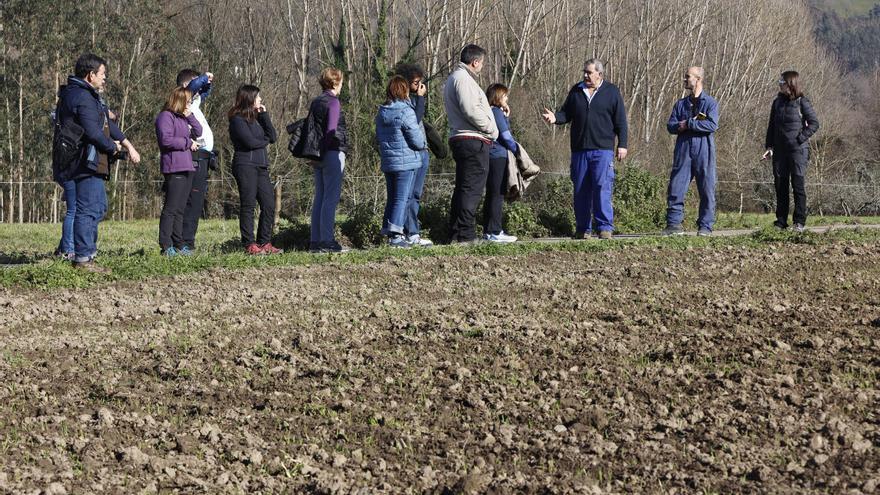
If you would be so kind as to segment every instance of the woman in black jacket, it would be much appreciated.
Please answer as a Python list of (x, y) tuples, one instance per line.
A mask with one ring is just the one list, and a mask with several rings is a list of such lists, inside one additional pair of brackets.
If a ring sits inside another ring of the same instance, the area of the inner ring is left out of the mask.
[[(267, 146), (276, 141), (277, 135), (261, 98), (258, 87), (251, 85), (243, 85), (238, 89), (234, 106), (228, 111), (230, 137), (235, 151), (232, 164), (232, 171), (237, 183), (240, 197), (239, 222), (242, 242), (248, 254), (256, 255), (271, 254), (278, 254), (283, 251), (274, 247), (271, 242), (275, 206), (273, 188), (269, 178)], [(256, 202), (260, 207), (259, 223), (256, 240), (254, 238), (253, 219)]]
[(782, 72), (779, 82), (780, 92), (772, 104), (765, 143), (766, 150), (763, 155), (762, 160), (772, 156), (775, 189), (777, 202), (775, 226), (780, 229), (786, 229), (789, 210), (789, 183), (793, 191), (794, 198), (793, 229), (799, 232), (804, 230), (807, 216), (806, 209), (805, 177), (809, 158), (808, 140), (819, 128), (819, 122), (810, 101), (804, 96), (799, 84), (799, 74), (794, 71)]

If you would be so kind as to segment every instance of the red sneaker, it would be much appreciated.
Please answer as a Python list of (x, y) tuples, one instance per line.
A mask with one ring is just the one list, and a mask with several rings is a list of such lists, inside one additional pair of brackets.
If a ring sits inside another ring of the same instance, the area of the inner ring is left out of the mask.
[(270, 243), (266, 243), (259, 247), (261, 248), (262, 254), (280, 254), (284, 252), (283, 250), (275, 247)]
[(247, 245), (246, 250), (245, 250), (247, 254), (254, 255), (261, 255), (266, 254), (263, 250), (258, 244), (254, 243)]

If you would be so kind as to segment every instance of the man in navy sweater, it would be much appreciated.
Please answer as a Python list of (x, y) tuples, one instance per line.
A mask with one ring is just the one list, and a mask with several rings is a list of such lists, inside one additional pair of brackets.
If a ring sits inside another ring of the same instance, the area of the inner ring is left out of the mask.
[(595, 227), (601, 239), (610, 239), (614, 229), (612, 199), (614, 176), (613, 161), (616, 153), (617, 159), (622, 160), (627, 156), (627, 137), (628, 131), (625, 107), (619, 88), (604, 80), (604, 64), (596, 59), (589, 59), (584, 66), (584, 81), (573, 86), (559, 111), (555, 113), (545, 108), (542, 116), (547, 123), (560, 125), (571, 122), (570, 143), (572, 153), (570, 175), (574, 187), (573, 202), (576, 220), (575, 239), (588, 238), (593, 229), (592, 218), (596, 221)]

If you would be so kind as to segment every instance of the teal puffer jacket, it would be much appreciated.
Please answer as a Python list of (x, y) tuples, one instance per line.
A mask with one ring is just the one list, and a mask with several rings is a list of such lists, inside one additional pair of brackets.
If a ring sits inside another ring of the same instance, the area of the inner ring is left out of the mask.
[(414, 109), (407, 101), (396, 100), (388, 104), (380, 106), (376, 119), (376, 133), (381, 159), (381, 171), (386, 172), (398, 172), (417, 169), (422, 166), (422, 151), (426, 149), (427, 145), (423, 127), (418, 123)]

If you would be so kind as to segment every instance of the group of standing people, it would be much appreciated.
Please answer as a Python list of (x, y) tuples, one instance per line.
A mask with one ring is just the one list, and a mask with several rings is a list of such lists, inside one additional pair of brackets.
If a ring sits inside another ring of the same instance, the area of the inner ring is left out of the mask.
[[(476, 209), (485, 192), (483, 239), (492, 242), (513, 242), (517, 239), (502, 230), (502, 206), (508, 187), (511, 160), (527, 155), (510, 131), (509, 88), (496, 82), (483, 91), (477, 80), (486, 62), (486, 51), (473, 43), (462, 48), (459, 62), (446, 81), (443, 96), (449, 127), (448, 143), (455, 163), (455, 184), (449, 212), (450, 241), (467, 243), (476, 240)], [(118, 158), (139, 163), (140, 154), (115, 123), (116, 117), (102, 98), (108, 63), (94, 54), (85, 54), (77, 60), (74, 73), (60, 89), (55, 115), (56, 128), (72, 127), (82, 134), (79, 154), (70, 166), (53, 168), (53, 177), (63, 187), (67, 210), (57, 254), (88, 271), (107, 271), (94, 263), (97, 247), (97, 226), (107, 209), (104, 181), (109, 178), (109, 167)], [(613, 191), (615, 161), (627, 158), (628, 124), (621, 90), (606, 80), (603, 62), (592, 58), (583, 65), (583, 80), (572, 87), (557, 112), (545, 108), (541, 114), (546, 124), (571, 124), (570, 140), (575, 238), (584, 240), (595, 232), (601, 240), (611, 238), (614, 230)], [(176, 83), (155, 123), (165, 197), (159, 225), (159, 243), (163, 256), (191, 255), (207, 191), (209, 170), (217, 167), (212, 130), (201, 107), (210, 94), (214, 75), (184, 68), (177, 76)], [(375, 115), (376, 140), (386, 181), (387, 199), (381, 231), (392, 247), (432, 246), (432, 242), (421, 235), (418, 215), (429, 163), (428, 143), (425, 124), (426, 102), (425, 73), (415, 65), (406, 65), (387, 83), (386, 100)], [(686, 70), (682, 83), (688, 94), (675, 103), (666, 128), (676, 139), (667, 194), (666, 235), (683, 234), (684, 201), (690, 182), (695, 179), (700, 200), (697, 222), (698, 235), (711, 235), (715, 219), (716, 147), (714, 135), (719, 125), (718, 102), (704, 91), (704, 70), (696, 65)], [(240, 196), (240, 236), (248, 254), (277, 254), (283, 252), (271, 244), (275, 199), (269, 172), (268, 146), (278, 138), (257, 86), (245, 84), (238, 88), (233, 106), (227, 113), (233, 154), (232, 169)], [(346, 122), (339, 96), (343, 86), (343, 72), (328, 67), (318, 76), (322, 92), (309, 106), (309, 137), (318, 156), (313, 161), (314, 199), (311, 217), (310, 250), (314, 252), (340, 252), (346, 250), (335, 238), (335, 215), (340, 199), (349, 140)], [(808, 140), (820, 127), (815, 111), (802, 91), (798, 72), (785, 71), (779, 80), (779, 95), (772, 103), (762, 159), (772, 158), (777, 203), (775, 227), (788, 229), (789, 191), (792, 187), (795, 200), (793, 228), (801, 232), (806, 222), (805, 176), (808, 160)], [(260, 207), (259, 225), (254, 236), (254, 209)]]

